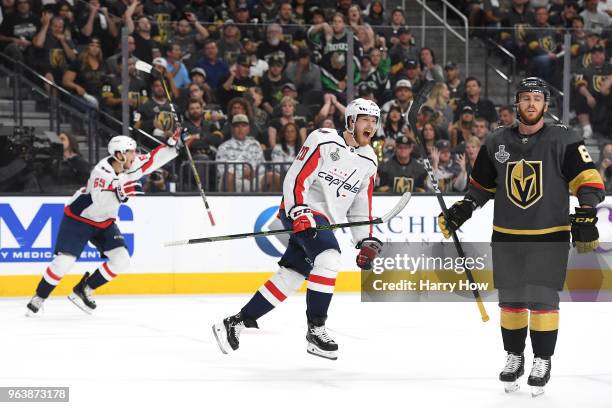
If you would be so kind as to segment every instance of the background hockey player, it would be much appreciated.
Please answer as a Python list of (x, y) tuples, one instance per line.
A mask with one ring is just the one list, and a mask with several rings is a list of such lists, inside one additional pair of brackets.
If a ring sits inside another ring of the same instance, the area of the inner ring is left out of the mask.
[[(239, 313), (213, 326), (213, 331), (223, 353), (238, 349), (240, 332), (246, 327), (258, 327), (257, 320), (279, 304), (302, 285), (304, 278), (308, 280), (306, 303), (308, 353), (336, 360), (338, 347), (326, 331), (325, 324), (335, 285), (336, 277), (341, 265), (340, 247), (332, 231), (316, 231), (318, 225), (343, 222), (346, 217), (349, 222), (372, 219), (372, 198), (377, 168), (376, 156), (370, 145), (370, 140), (376, 133), (380, 120), (380, 109), (374, 102), (359, 98), (347, 105), (345, 116), (346, 129), (342, 131), (324, 128), (316, 130), (309, 135), (288, 172), (283, 184), (283, 198), (278, 215), (285, 228), (293, 228), (286, 252), (279, 262), (279, 269), (255, 294)], [(372, 261), (381, 251), (382, 243), (371, 235), (373, 230), (368, 226), (351, 229), (359, 251), (356, 264), (363, 269), (370, 269)]]
[(71, 301), (85, 312), (90, 313), (97, 307), (91, 295), (92, 291), (109, 282), (119, 274), (127, 270), (130, 260), (125, 241), (115, 221), (121, 204), (127, 202), (129, 198), (143, 193), (139, 179), (161, 167), (176, 157), (181, 146), (180, 129), (168, 140), (168, 145), (164, 144), (160, 145), (149, 154), (136, 155), (137, 143), (128, 136), (115, 136), (109, 141), (108, 148), (109, 156), (101, 160), (92, 171), (86, 186), (77, 191), (66, 206), (56, 241), (54, 259), (46, 269), (33, 297), (27, 305), (30, 314), (37, 313), (44, 302), (59, 283), (64, 275), (70, 271), (88, 241), (98, 248), (101, 254), (108, 259), (92, 275), (86, 272), (69, 297)]
[[(563, 288), (567, 266), (570, 233), (578, 252), (593, 251), (598, 245), (596, 205), (604, 199), (603, 183), (581, 138), (571, 130), (562, 125), (545, 125), (543, 117), (548, 107), (550, 95), (545, 83), (539, 78), (531, 77), (521, 81), (516, 92), (515, 103), (519, 124), (495, 129), (487, 138), (478, 155), (471, 174), (468, 194), (449, 209), (446, 218), (441, 214), (437, 220), (446, 238), (472, 216), (473, 210), (484, 205), (490, 198), (495, 199), (492, 242), (493, 253), (494, 284), (498, 290), (501, 313), (501, 329), (504, 347), (508, 354), (505, 367), (499, 375), (509, 393), (519, 388), (516, 381), (524, 372), (524, 351), (528, 327), (534, 356), (532, 369), (528, 379), (534, 396), (541, 394), (550, 377), (551, 359), (555, 349), (559, 322), (559, 291)], [(580, 206), (569, 216), (569, 192), (577, 196)]]

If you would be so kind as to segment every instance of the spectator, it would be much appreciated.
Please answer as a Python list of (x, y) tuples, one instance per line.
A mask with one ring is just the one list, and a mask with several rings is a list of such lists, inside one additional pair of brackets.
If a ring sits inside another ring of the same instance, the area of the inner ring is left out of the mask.
[(606, 192), (612, 192), (612, 143), (608, 142), (602, 147), (601, 152), (601, 157), (597, 168), (601, 176), (604, 181)]
[(292, 17), (298, 24), (303, 25), (307, 24), (310, 20), (310, 11), (306, 4), (307, 0), (295, 0), (293, 3), (293, 12)]
[(489, 124), (485, 118), (480, 117), (476, 117), (473, 121), (472, 128), (472, 135), (478, 138), (482, 144), (485, 143), (485, 140), (489, 133)]
[(489, 100), (481, 98), (481, 83), (476, 77), (468, 77), (465, 81), (465, 97), (461, 102), (455, 116), (455, 120), (459, 119), (459, 114), (465, 106), (470, 106), (474, 112), (474, 115), (483, 117), (490, 123), (495, 123), (498, 119), (494, 104)]
[[(122, 73), (122, 51), (120, 47), (119, 47), (118, 51), (113, 55), (106, 59), (106, 64), (110, 75), (121, 77)], [(132, 58), (136, 47), (134, 38), (132, 35), (128, 35), (128, 58)]]
[(466, 173), (468, 180), (474, 167), (475, 162), (481, 147), (481, 141), (479, 138), (472, 136), (474, 137), (469, 137), (465, 143), (465, 154), (466, 164), (465, 162), (466, 169)]
[(399, 40), (389, 50), (389, 55), (391, 63), (390, 71), (392, 75), (401, 75), (402, 71), (408, 69), (406, 62), (409, 61), (416, 61), (418, 58), (418, 51), (413, 42), (410, 27), (400, 27), (397, 32), (399, 36)]
[(268, 128), (268, 139), (266, 144), (271, 148), (275, 147), (278, 141), (278, 136), (286, 124), (293, 123), (298, 127), (298, 134), (302, 144), (305, 140), (307, 135), (306, 122), (302, 119), (296, 119), (295, 115), (296, 101), (290, 97), (283, 97), (280, 104), (281, 110), (281, 117), (270, 122), (270, 126)]
[(152, 72), (151, 77), (160, 76), (164, 78), (167, 88), (168, 92), (170, 93), (171, 97), (175, 99), (179, 98), (180, 94), (177, 87), (173, 76), (168, 69), (168, 63), (166, 59), (161, 57), (156, 57), (158, 58), (154, 58), (152, 65), (154, 70), (155, 70), (159, 73)]
[(405, 79), (401, 79), (395, 84), (394, 91), (395, 98), (387, 102), (383, 105), (381, 109), (382, 117), (382, 121), (385, 122), (387, 113), (390, 111), (391, 107), (396, 106), (400, 108), (402, 116), (407, 118), (407, 114), (412, 102), (413, 98), (412, 85), (409, 80)]
[(560, 28), (571, 29), (573, 25), (573, 21), (572, 20), (578, 16), (578, 11), (579, 7), (576, 1), (569, 0), (569, 1), (564, 2), (563, 8), (561, 13), (555, 14), (551, 12), (549, 21), (551, 25)]
[(165, 44), (169, 39), (171, 35), (171, 22), (176, 16), (176, 6), (172, 3), (166, 0), (145, 0), (144, 2), (143, 13), (148, 16), (151, 16), (158, 29), (158, 35), (155, 39), (161, 44)]
[(311, 61), (311, 52), (306, 48), (300, 48), (298, 52), (298, 56), (297, 60), (288, 63), (285, 73), (287, 77), (292, 83), (296, 85), (297, 89), (300, 94), (305, 95), (310, 92), (315, 91), (319, 92), (322, 91), (321, 76), (321, 71), (319, 67)]
[(195, 14), (196, 20), (201, 22), (208, 23), (213, 23), (217, 18), (217, 12), (210, 6), (206, 3), (214, 4), (212, 2), (208, 2), (205, 0), (191, 0), (190, 4), (184, 8), (184, 12), (189, 12)]
[(598, 10), (598, 0), (584, 0), (584, 5), (585, 9), (579, 14), (583, 17), (585, 25), (585, 30), (597, 32), (601, 34), (604, 30), (608, 29), (612, 24), (611, 17), (605, 12)]
[(452, 126), (450, 132), (450, 137), (451, 145), (454, 149), (454, 147), (468, 139), (472, 134), (472, 127), (474, 120), (474, 111), (468, 104), (461, 109), (460, 113), (459, 118)]
[(32, 44), (34, 47), (42, 50), (43, 55), (39, 61), (39, 72), (52, 82), (60, 82), (64, 72), (69, 64), (76, 59), (77, 55), (75, 45), (64, 35), (64, 22), (63, 18), (59, 16), (53, 17), (53, 14), (49, 12), (44, 12), (41, 19), (42, 23), (41, 30), (32, 38)]
[(148, 194), (155, 193), (162, 193), (168, 191), (168, 184), (167, 182), (169, 174), (167, 170), (161, 168), (154, 171), (147, 176), (146, 175), (145, 181), (142, 188), (144, 192)]
[[(161, 141), (165, 141), (172, 133), (171, 114), (171, 109), (164, 90), (163, 85), (160, 79), (153, 79), (151, 87), (151, 97), (135, 114), (135, 119), (136, 127), (141, 129), (155, 136)], [(148, 142), (150, 147), (153, 146)]]
[[(431, 162), (434, 174), (438, 182), (438, 186), (442, 192), (451, 192), (453, 191), (460, 192), (465, 190), (467, 183), (467, 177), (465, 165), (465, 159), (464, 155), (458, 155), (457, 159), (453, 160), (450, 149), (450, 143), (446, 140), (440, 140), (435, 143), (435, 147), (431, 151)], [(427, 179), (426, 184), (428, 190), (433, 191), (431, 180)]]
[[(289, 163), (293, 162), (301, 148), (303, 142), (299, 135), (299, 130), (296, 123), (289, 122), (284, 125), (279, 133), (279, 140), (272, 150), (271, 155), (271, 163)], [(277, 166), (272, 166), (272, 170), (266, 173), (266, 185), (271, 187), (267, 191), (280, 191), (283, 179), (291, 164), (284, 164)]]
[(283, 35), (281, 26), (275, 22), (267, 26), (266, 35), (266, 39), (258, 45), (256, 54), (258, 59), (264, 59), (269, 65), (271, 58), (281, 59), (286, 62), (294, 60), (295, 56), (293, 49), (288, 43), (283, 40)]
[(372, 28), (368, 23), (364, 22), (360, 6), (356, 4), (352, 4), (348, 10), (348, 24), (356, 34), (363, 47), (364, 54), (369, 52), (375, 45), (375, 34)]
[(439, 113), (443, 119), (442, 125), (445, 129), (450, 130), (454, 116), (452, 108), (449, 106), (450, 92), (445, 82), (438, 82), (432, 87), (430, 95), (425, 103), (427, 105)]
[(194, 154), (200, 155), (204, 155), (211, 160), (215, 158), (216, 150), (223, 141), (223, 135), (215, 130), (211, 125), (211, 121), (204, 121), (204, 107), (201, 101), (195, 99), (191, 99), (188, 104), (188, 108), (185, 122), (183, 122), (183, 126), (187, 131), (190, 137), (186, 144)]
[(65, 0), (61, 0), (57, 2), (57, 14), (64, 19), (64, 32), (66, 39), (71, 41), (75, 43), (80, 40), (81, 35), (77, 24), (76, 23), (72, 5)]
[[(299, 96), (295, 84), (289, 82), (285, 82), (282, 87), (282, 95), (281, 102), (285, 97), (289, 97), (295, 101), (295, 111), (294, 115), (297, 120), (301, 120), (305, 123), (312, 120), (312, 115), (309, 108), (305, 105), (299, 102)], [(280, 103), (274, 107), (272, 117), (278, 117), (282, 115)]]
[(227, 108), (227, 119), (223, 128), (224, 137), (227, 141), (231, 136), (231, 125), (233, 117), (238, 114), (245, 114), (248, 118), (252, 136), (257, 140), (261, 141), (265, 144), (267, 140), (267, 128), (259, 128), (255, 122), (252, 107), (245, 97), (238, 97), (229, 101)]
[(550, 83), (554, 83), (555, 65), (557, 57), (556, 53), (560, 51), (560, 44), (557, 40), (557, 32), (548, 23), (549, 16), (546, 7), (537, 7), (535, 10), (535, 23), (534, 28), (528, 30), (525, 36), (525, 40), (527, 45), (527, 54), (530, 60), (530, 67), (532, 74), (541, 78)]
[(273, 57), (268, 62), (270, 67), (266, 74), (261, 82), (261, 87), (263, 92), (264, 100), (262, 107), (268, 114), (272, 114), (274, 106), (276, 106), (280, 101), (282, 97), (282, 86), (290, 80), (284, 75), (283, 71), (284, 61), (277, 57)]
[[(379, 0), (375, 0), (367, 5), (365, 15), (366, 13), (365, 22), (373, 26), (383, 26), (388, 24), (384, 15), (384, 9), (383, 2)], [(384, 33), (383, 31), (379, 31), (378, 34)]]
[[(584, 29), (584, 21), (582, 17), (578, 16), (572, 20), (571, 45), (571, 49), (570, 47), (572, 62), (572, 70), (576, 70), (580, 67), (583, 68), (589, 65), (582, 65), (580, 59), (585, 53), (589, 53), (590, 47), (587, 45), (588, 39), (587, 33)], [(596, 35), (597, 40), (600, 39)]]
[(189, 85), (191, 82), (186, 66), (182, 62), (182, 51), (180, 45), (170, 42), (165, 46), (166, 64), (166, 68), (173, 78), (177, 88), (183, 88)]
[[(324, 102), (320, 110), (314, 120), (315, 125), (321, 122), (321, 127), (324, 127), (323, 124), (326, 120), (331, 120), (335, 126), (329, 128), (339, 129), (343, 129), (345, 125), (344, 120), (344, 116), (346, 108), (342, 103), (340, 103), (334, 94), (328, 93), (324, 95)], [(329, 127), (329, 122), (325, 125)]]
[(77, 139), (70, 132), (60, 132), (59, 138), (63, 146), (63, 154), (61, 162), (59, 163), (58, 180), (59, 184), (74, 184), (85, 185), (89, 178), (91, 167), (89, 163), (83, 158), (79, 151)]
[(287, 0), (282, 0), (278, 6), (278, 12), (277, 17), (272, 22), (279, 24), (283, 29), (283, 34), (284, 40), (289, 44), (293, 44), (296, 38), (296, 34), (302, 30), (298, 23), (293, 18), (293, 8), (291, 3)]
[(516, 116), (513, 107), (510, 105), (505, 105), (501, 107), (500, 106), (499, 113), (500, 118), (499, 122), (500, 126), (511, 126), (515, 124), (516, 122)]
[(272, 21), (278, 14), (278, 10), (279, 6), (276, 1), (272, 0), (262, 0), (260, 4), (256, 6), (253, 13), (253, 17), (257, 19), (258, 23), (266, 23)]
[(237, 7), (234, 16), (234, 20), (238, 23), (238, 27), (240, 31), (240, 35), (243, 40), (247, 38), (257, 42), (261, 41), (262, 36), (260, 30), (256, 24), (254, 24), (254, 19), (251, 19), (250, 11), (248, 5), (245, 3), (240, 3)]
[(264, 60), (257, 57), (258, 42), (252, 39), (247, 37), (242, 39), (243, 54), (247, 56), (250, 62), (250, 71), (249, 76), (254, 79), (255, 82), (259, 82), (259, 80), (263, 77), (265, 73), (269, 68), (268, 63)]
[(427, 81), (444, 82), (444, 76), (442, 68), (435, 60), (435, 55), (432, 49), (427, 47), (423, 47), (419, 52), (419, 56), (420, 68), (422, 73), (422, 77)]
[(223, 107), (232, 99), (238, 97), (243, 97), (247, 92), (249, 88), (256, 85), (252, 78), (249, 77), (250, 63), (248, 56), (243, 54), (239, 55), (236, 63), (232, 65), (229, 71), (229, 75), (222, 82), (217, 91), (218, 100)]
[(382, 127), (379, 128), (377, 136), (384, 139), (384, 161), (388, 160), (393, 154), (396, 139), (403, 136), (413, 137), (410, 132), (405, 119), (402, 115), (401, 108), (398, 106), (392, 106), (386, 116), (386, 119)]
[(449, 104), (453, 110), (455, 112), (464, 96), (465, 92), (465, 88), (460, 78), (460, 72), (458, 67), (456, 63), (450, 61), (445, 65), (445, 70), (446, 84), (449, 90)]
[(118, 36), (118, 32), (116, 24), (109, 14), (108, 8), (101, 6), (100, 0), (89, 0), (88, 3), (78, 3), (77, 6), (76, 20), (80, 30), (80, 33), (84, 41), (89, 41), (93, 38), (99, 38), (103, 53), (111, 55), (115, 48), (115, 41)]
[(532, 11), (528, 7), (528, 0), (512, 0), (512, 6), (510, 10), (504, 17), (501, 22), (502, 29), (500, 33), (501, 44), (513, 54), (519, 58), (519, 61), (522, 61), (524, 56), (526, 29), (534, 24), (534, 16)]
[(96, 38), (91, 38), (87, 48), (82, 51), (79, 58), (70, 63), (67, 70), (64, 73), (62, 82), (64, 87), (74, 92), (85, 99), (89, 104), (97, 108), (101, 97), (101, 91), (107, 74), (107, 70), (103, 60), (100, 41)]
[(407, 79), (411, 84), (413, 93), (418, 94), (424, 83), (421, 73), (420, 68), (416, 60), (410, 59), (404, 62), (405, 71), (396, 76), (392, 79), (392, 83), (399, 80), (403, 78)]
[(402, 194), (406, 192), (425, 192), (425, 182), (427, 178), (427, 173), (423, 165), (413, 158), (414, 141), (405, 136), (401, 136), (396, 139), (394, 154), (391, 159), (379, 165), (378, 173), (380, 184), (377, 191), (384, 192), (390, 192), (398, 194)]
[(217, 161), (233, 163), (235, 165), (222, 166), (218, 166), (219, 191), (231, 192), (247, 192), (255, 190), (254, 182), (259, 165), (264, 161), (263, 152), (260, 145), (250, 134), (249, 118), (243, 114), (238, 114), (232, 117), (231, 128), (232, 138), (219, 146), (216, 159)]
[[(346, 29), (345, 16), (339, 13), (335, 13), (332, 19), (332, 27), (331, 34), (327, 33), (321, 43), (322, 55), (320, 64), (322, 76), (321, 80), (325, 91), (334, 93), (337, 98), (344, 101), (346, 97), (345, 92), (347, 85), (347, 52), (349, 37)], [(355, 76), (354, 79), (357, 83), (359, 79), (360, 62), (363, 56), (363, 51), (362, 46), (357, 37), (353, 34), (350, 39), (353, 43), (354, 57), (353, 59)]]
[(390, 63), (390, 59), (387, 55), (386, 49), (373, 48), (369, 53), (368, 58), (370, 65), (366, 71), (362, 70), (361, 81), (374, 84), (375, 88), (375, 93), (377, 101), (381, 101), (385, 99), (384, 95), (389, 81)]
[[(140, 108), (148, 101), (148, 84), (140, 75), (139, 71), (135, 67), (136, 58), (132, 57), (128, 59), (128, 73), (129, 79), (128, 102), (131, 112)], [(105, 107), (117, 118), (121, 118), (121, 113), (122, 100), (121, 89), (122, 83), (121, 76), (108, 75), (102, 88), (101, 95)]]
[(220, 57), (229, 65), (236, 63), (238, 55), (242, 53), (242, 48), (240, 40), (240, 32), (234, 21), (230, 19), (225, 21), (221, 30), (221, 36), (217, 43)]
[(600, 135), (608, 136), (612, 134), (612, 119), (610, 114), (612, 106), (612, 98), (610, 94), (610, 90), (612, 85), (612, 66), (606, 60), (605, 48), (601, 45), (597, 45), (591, 49), (591, 67), (579, 71), (576, 77), (575, 86), (577, 90), (575, 105), (579, 122), (583, 130), (583, 135), (586, 139), (592, 137), (594, 132)]
[[(197, 55), (196, 44), (200, 43), (209, 37), (209, 31), (199, 22), (195, 13), (191, 12), (184, 12), (184, 18), (179, 19), (172, 37), (171, 36), (171, 41), (180, 46), (183, 57), (185, 61), (193, 61), (193, 65), (197, 62), (196, 55)], [(195, 30), (192, 29), (192, 25)]]
[(2, 51), (12, 58), (19, 61), (25, 61), (31, 59), (29, 55), (32, 41), (38, 30), (40, 23), (39, 19), (32, 13), (30, 0), (16, 0), (16, 12), (5, 16), (0, 26), (0, 43), (3, 47)]
[[(191, 83), (188, 88), (187, 102), (183, 105), (186, 112), (189, 100), (196, 100), (202, 102), (203, 112), (203, 117), (205, 121), (209, 122), (212, 133), (221, 129), (226, 117), (219, 105), (211, 102), (212, 100), (206, 91), (206, 85), (199, 85), (195, 83)], [(222, 133), (219, 137), (223, 139)]]
[(259, 129), (265, 129), (269, 120), (269, 116), (267, 112), (262, 108), (263, 98), (263, 93), (260, 87), (255, 86), (250, 88), (247, 97), (253, 112), (253, 118), (254, 122)]
[(222, 59), (218, 57), (218, 47), (214, 40), (210, 39), (207, 39), (204, 44), (203, 51), (204, 49), (204, 56), (198, 60), (197, 67), (203, 68), (206, 73), (206, 80), (211, 89), (216, 90), (222, 82), (221, 81), (229, 76), (229, 69), (227, 64)]
[(385, 38), (386, 43), (390, 47), (394, 46), (400, 42), (400, 30), (404, 27), (406, 23), (403, 8), (397, 7), (391, 12), (390, 23), (390, 27), (386, 27), (379, 29), (378, 33)]
[(126, 11), (125, 15), (126, 25), (130, 34), (134, 37), (136, 47), (134, 54), (137, 58), (146, 62), (151, 63), (155, 55), (159, 55), (159, 46), (153, 39), (151, 33), (151, 24), (149, 20), (146, 16), (139, 16), (135, 26), (132, 19), (132, 15), (138, 2), (134, 1)]
[[(423, 138), (423, 143), (426, 149), (427, 155), (431, 157), (433, 151), (435, 147), (435, 143), (440, 139), (436, 132), (436, 127), (434, 123), (430, 122), (425, 122), (422, 127), (421, 133)], [(411, 134), (411, 139), (414, 139), (414, 135)]]

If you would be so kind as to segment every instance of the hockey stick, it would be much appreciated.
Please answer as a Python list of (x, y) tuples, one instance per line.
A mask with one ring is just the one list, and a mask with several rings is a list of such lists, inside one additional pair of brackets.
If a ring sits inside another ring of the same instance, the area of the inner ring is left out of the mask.
[[(422, 136), (416, 126), (417, 115), (432, 89), (435, 82), (431, 81), (425, 84), (411, 105), (408, 114), (408, 121), (414, 135), (422, 157), (423, 163), (431, 182), (434, 192), (445, 217), (447, 216), (447, 208), (445, 203), (432, 167), (427, 155), (427, 151), (423, 141)], [(489, 317), (485, 309), (482, 299), (478, 290), (475, 288), (472, 292), (476, 300), (481, 316), (483, 322), (489, 321)], [(460, 258), (466, 258), (465, 254), (462, 248), (461, 244), (455, 231), (453, 231), (452, 236), (455, 247)], [(475, 283), (471, 270), (465, 267), (467, 277), (471, 285)]]
[[(405, 192), (401, 197), (397, 204), (386, 214), (382, 216), (371, 220), (324, 225), (317, 226), (316, 231), (333, 230), (341, 228), (347, 228), (359, 226), (374, 225), (385, 223), (400, 213), (407, 204), (411, 197), (411, 193)], [(164, 243), (165, 247), (179, 246), (183, 245), (223, 241), (246, 238), (268, 236), (293, 233), (293, 229), (289, 228), (280, 230), (265, 231), (246, 233), (211, 237), (199, 238), (184, 240), (172, 241)]]
[[(216, 225), (203, 188), (199, 174), (195, 166), (195, 163), (191, 154), (190, 150), (186, 144), (185, 146), (185, 150), (187, 154), (191, 169), (197, 186), (204, 203), (205, 208), (208, 214), (209, 219), (212, 226)], [(169, 102), (170, 108), (176, 124), (181, 128), (178, 115), (176, 111), (169, 91), (165, 80), (160, 72), (161, 81), (165, 92)], [(152, 75), (153, 69), (152, 65), (138, 59), (135, 64), (135, 68), (140, 71), (145, 72)]]

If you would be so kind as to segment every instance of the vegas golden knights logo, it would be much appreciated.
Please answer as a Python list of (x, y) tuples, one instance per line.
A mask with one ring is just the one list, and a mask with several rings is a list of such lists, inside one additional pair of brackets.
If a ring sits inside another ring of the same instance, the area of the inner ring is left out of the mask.
[(521, 208), (526, 209), (538, 201), (542, 196), (542, 161), (528, 161), (524, 160), (516, 162), (508, 162), (506, 172), (506, 185), (507, 195), (511, 202)]
[(394, 177), (394, 183), (393, 192), (398, 193), (413, 192), (414, 184), (414, 180), (413, 178), (401, 177)]
[(594, 75), (592, 80), (593, 82), (593, 88), (597, 93), (601, 93), (601, 88), (606, 78), (606, 76), (602, 75)]
[(553, 42), (552, 38), (549, 36), (547, 36), (540, 39), (540, 44), (542, 48), (548, 52), (550, 52), (554, 51)]

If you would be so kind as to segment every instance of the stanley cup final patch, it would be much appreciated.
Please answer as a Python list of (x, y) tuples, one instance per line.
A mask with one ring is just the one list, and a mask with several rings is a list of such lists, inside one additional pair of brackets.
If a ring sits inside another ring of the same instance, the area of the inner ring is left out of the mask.
[(504, 163), (509, 159), (510, 155), (505, 149), (507, 149), (505, 145), (502, 144), (498, 146), (498, 150), (494, 155), (496, 160), (501, 163), (503, 164)]
[(507, 195), (511, 202), (520, 208), (525, 209), (536, 203), (543, 196), (542, 183), (542, 161), (527, 161), (523, 159), (522, 160), (513, 162), (508, 162), (506, 170), (506, 185)]

